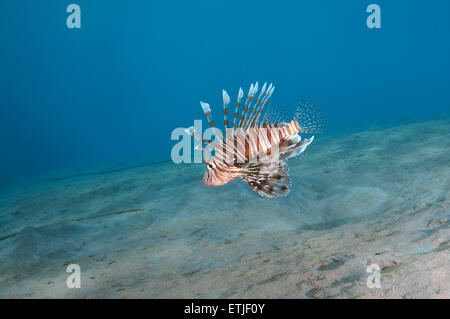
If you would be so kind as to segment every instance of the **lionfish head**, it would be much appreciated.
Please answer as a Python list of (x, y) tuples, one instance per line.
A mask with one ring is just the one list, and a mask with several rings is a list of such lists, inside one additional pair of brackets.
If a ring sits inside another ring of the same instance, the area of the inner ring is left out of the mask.
[(203, 177), (203, 183), (207, 186), (219, 186), (223, 185), (227, 183), (235, 178), (229, 171), (227, 168), (224, 168), (218, 169), (217, 165), (213, 162), (206, 162), (207, 169)]
[(206, 166), (207, 168), (203, 177), (203, 183), (207, 186), (219, 186), (224, 184), (217, 176), (218, 171), (216, 166), (215, 166), (213, 162), (206, 162)]

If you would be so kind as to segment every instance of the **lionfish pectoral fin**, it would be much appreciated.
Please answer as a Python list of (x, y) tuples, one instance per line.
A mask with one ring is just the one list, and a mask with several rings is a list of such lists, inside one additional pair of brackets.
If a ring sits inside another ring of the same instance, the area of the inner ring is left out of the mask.
[(260, 163), (251, 165), (247, 174), (241, 177), (252, 189), (265, 198), (272, 198), (280, 196), (285, 196), (288, 194), (291, 183), (288, 174), (288, 168), (285, 162), (283, 161), (278, 163)]

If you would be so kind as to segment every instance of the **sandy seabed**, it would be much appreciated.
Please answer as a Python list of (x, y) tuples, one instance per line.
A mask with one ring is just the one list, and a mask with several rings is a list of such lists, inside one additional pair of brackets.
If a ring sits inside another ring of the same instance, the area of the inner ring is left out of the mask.
[[(450, 119), (402, 125), (339, 136), (316, 138), (303, 159), (289, 159), (289, 172), (292, 179), (291, 193), (286, 197), (272, 200), (261, 198), (242, 181), (234, 181), (222, 187), (207, 187), (202, 184), (204, 165), (177, 165), (168, 162), (109, 173), (74, 177), (46, 183), (32, 191), (0, 200), (0, 298), (344, 298), (450, 298), (449, 218), (450, 214)], [(78, 264), (81, 268), (81, 289), (69, 289), (66, 285), (68, 264)], [(381, 288), (368, 288), (367, 265), (378, 264), (381, 270)]]

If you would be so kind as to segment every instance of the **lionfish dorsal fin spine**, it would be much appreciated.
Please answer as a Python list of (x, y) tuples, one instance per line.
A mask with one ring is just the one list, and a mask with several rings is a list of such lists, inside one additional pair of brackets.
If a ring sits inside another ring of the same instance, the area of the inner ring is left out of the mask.
[(239, 112), (239, 107), (241, 103), (241, 99), (242, 99), (244, 93), (243, 92), (242, 88), (239, 88), (238, 98), (237, 99), (236, 104), (234, 117), (233, 124), (233, 132), (236, 129), (237, 125), (237, 120)]
[[(254, 128), (256, 124), (258, 124), (259, 119), (262, 112), (268, 100), (271, 96), (274, 90), (275, 86), (271, 85), (273, 84), (271, 83), (268, 88), (260, 102), (257, 111), (253, 117), (249, 122), (249, 126), (253, 128)], [(257, 126), (260, 127), (260, 125)]]
[(250, 110), (251, 103), (254, 101), (254, 97), (256, 94), (258, 90), (258, 82), (256, 82), (256, 84), (252, 93), (253, 93), (248, 110), (247, 111), (248, 117), (246, 114), (246, 118), (244, 121), (243, 126), (244, 130), (248, 128), (251, 120), (256, 112), (258, 106), (259, 100), (260, 102), (261, 92), (259, 95), (256, 100), (251, 112), (248, 115), (248, 113)]
[(211, 127), (214, 128), (215, 126), (215, 125), (212, 119), (211, 113), (211, 109), (209, 104), (204, 102), (200, 101), (200, 104), (205, 115)]
[[(213, 129), (214, 133), (214, 134), (222, 143), (223, 139), (219, 131), (215, 128), (215, 124), (213, 120), (212, 121), (211, 109), (209, 104), (204, 102), (200, 101), (200, 104), (207, 119), (211, 128)], [(202, 138), (202, 142), (213, 145), (214, 147), (218, 147), (218, 144), (213, 142), (209, 140), (203, 140)]]
[[(187, 134), (193, 137), (193, 138), (201, 143), (206, 143), (208, 146), (209, 144), (215, 147), (219, 147), (220, 145), (210, 140), (204, 139), (203, 137), (199, 137), (196, 131), (193, 126), (190, 127), (184, 130)], [(194, 148), (197, 149), (203, 150), (204, 149), (200, 146), (202, 145), (198, 145)]]
[(228, 94), (225, 90), (222, 91), (223, 99), (224, 117), (224, 125), (226, 130), (229, 126), (228, 115), (228, 105), (230, 102), (230, 98)]
[(272, 82), (266, 92), (266, 83), (264, 83), (263, 87), (259, 96), (257, 100), (257, 104), (258, 104), (259, 101), (259, 105), (256, 105), (255, 104), (256, 110), (254, 113), (249, 119), (246, 127), (250, 127), (254, 128), (254, 127), (257, 122), (258, 116), (264, 106), (268, 96), (269, 92), (272, 87)]
[(250, 95), (253, 90), (253, 83), (251, 83), (246, 99), (244, 103), (244, 105), (239, 122), (238, 127), (239, 128), (241, 128), (243, 123), (244, 118), (245, 120), (245, 115), (247, 111), (248, 107), (248, 103), (250, 99)]
[(239, 125), (239, 128), (242, 128), (246, 122), (253, 100), (254, 102), (254, 97), (258, 90), (258, 83), (257, 81), (255, 85), (251, 84), (248, 95), (241, 118)]

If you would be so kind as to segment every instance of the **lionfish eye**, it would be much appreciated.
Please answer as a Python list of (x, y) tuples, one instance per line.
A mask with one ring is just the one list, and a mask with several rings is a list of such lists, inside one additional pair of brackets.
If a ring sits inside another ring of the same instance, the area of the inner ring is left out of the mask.
[(213, 165), (212, 164), (208, 164), (208, 166), (211, 170), (213, 167)]

